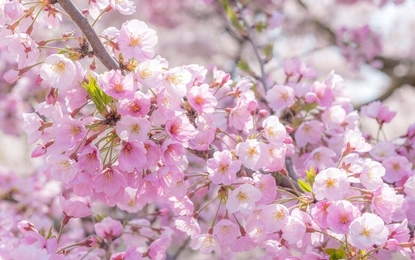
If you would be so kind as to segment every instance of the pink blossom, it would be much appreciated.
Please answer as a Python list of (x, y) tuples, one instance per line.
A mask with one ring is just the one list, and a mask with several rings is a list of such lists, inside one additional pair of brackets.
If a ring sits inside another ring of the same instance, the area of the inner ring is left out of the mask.
[(262, 195), (260, 200), (259, 202), (264, 204), (268, 204), (273, 202), (276, 198), (277, 192), (276, 188), (277, 188), (275, 179), (273, 176), (269, 175), (261, 174), (259, 180), (255, 183), (255, 187), (260, 191)]
[(101, 237), (109, 241), (111, 241), (117, 238), (121, 235), (123, 231), (123, 227), (120, 221), (112, 219), (111, 217), (106, 217), (100, 222), (95, 224), (94, 227), (96, 234)]
[(349, 240), (350, 244), (360, 249), (370, 249), (374, 245), (382, 246), (387, 240), (389, 232), (384, 223), (382, 219), (376, 215), (371, 213), (365, 213), (361, 216), (353, 220), (349, 227)]
[(346, 119), (346, 112), (342, 107), (341, 105), (334, 105), (324, 110), (324, 111), (322, 115), (322, 121), (327, 128), (341, 128), (343, 123)]
[(320, 82), (316, 82), (312, 84), (310, 91), (305, 95), (305, 99), (307, 103), (311, 103), (315, 102), (319, 105), (324, 107), (328, 107), (333, 103), (334, 97), (332, 90), (324, 83)]
[(187, 216), (180, 216), (176, 218), (175, 219), (174, 223), (176, 227), (176, 228), (180, 230), (185, 233), (192, 238), (196, 237), (196, 236), (200, 235), (201, 230), (200, 229), (199, 222), (195, 219), (193, 217)]
[(405, 194), (413, 200), (415, 200), (415, 176), (411, 176), (405, 183), (404, 186), (404, 190)]
[(153, 88), (157, 86), (160, 81), (161, 83), (162, 77), (161, 78), (163, 65), (164, 62), (163, 59), (157, 57), (154, 59), (149, 59), (142, 62), (138, 65), (136, 73), (136, 78), (144, 87), (149, 88)]
[(396, 112), (389, 111), (389, 109), (387, 106), (383, 106), (381, 102), (379, 101), (375, 101), (361, 108), (361, 114), (371, 118), (373, 118), (377, 120), (379, 124), (388, 123), (395, 117), (396, 113)]
[(41, 65), (40, 72), (40, 77), (54, 88), (58, 88), (63, 90), (66, 89), (72, 85), (74, 81), (76, 73), (76, 69), (74, 63), (63, 55), (61, 54), (52, 54), (46, 58), (44, 63)]
[(213, 158), (207, 160), (206, 165), (207, 163), (207, 170), (209, 174), (209, 179), (215, 184), (220, 184), (229, 185), (233, 183), (236, 179), (236, 174), (240, 169), (242, 163), (238, 160), (233, 160), (232, 155), (228, 150), (224, 150), (221, 152), (217, 151), (213, 154)]
[(398, 155), (384, 159), (382, 162), (383, 167), (384, 166), (386, 170), (385, 174), (382, 178), (387, 182), (392, 183), (397, 182), (408, 176), (412, 167), (412, 163), (408, 161), (406, 157)]
[(215, 110), (215, 106), (217, 105), (217, 101), (212, 92), (211, 92), (208, 84), (203, 84), (199, 86), (194, 86), (188, 91), (186, 96), (189, 103), (197, 112), (199, 115), (205, 113), (213, 113)]
[(132, 98), (136, 90), (136, 86), (134, 85), (133, 78), (133, 74), (129, 73), (125, 77), (120, 70), (110, 70), (112, 71), (107, 71), (100, 75), (99, 76), (98, 81), (103, 91), (110, 96), (117, 99)]
[(256, 170), (260, 169), (268, 159), (265, 155), (267, 151), (265, 143), (259, 142), (255, 139), (249, 139), (249, 140), (237, 144), (236, 149), (236, 154), (239, 158), (239, 159), (246, 167), (251, 169)]
[(65, 155), (59, 154), (54, 154), (47, 157), (46, 161), (50, 166), (49, 170), (50, 176), (59, 181), (61, 181), (67, 184), (68, 183), (72, 181), (80, 170), (77, 163), (72, 159)]
[[(157, 96), (157, 102), (158, 110), (162, 116), (166, 118), (170, 118), (176, 115), (176, 111), (180, 110), (180, 107), (182, 103), (182, 101), (181, 97), (174, 94), (171, 94), (165, 90), (162, 90)], [(151, 121), (157, 122), (157, 120), (153, 120)]]
[(35, 113), (23, 113), (24, 125), (23, 129), (26, 133), (28, 136), (28, 143), (32, 144), (38, 140), (42, 134), (42, 131), (39, 131), (39, 129), (42, 125), (43, 124), (43, 120)]
[(124, 143), (120, 152), (118, 159), (120, 169), (124, 171), (130, 172), (136, 170), (134, 169), (139, 169), (145, 165), (147, 161), (146, 160), (146, 154), (147, 150), (145, 148), (143, 143), (139, 141), (130, 141)]
[(176, 68), (172, 68), (164, 75), (163, 80), (163, 84), (168, 93), (173, 96), (177, 96), (181, 97), (185, 96), (188, 91), (187, 84), (189, 84), (192, 80), (192, 74), (186, 68), (182, 67), (174, 67)]
[(185, 143), (191, 139), (194, 135), (195, 133), (195, 129), (194, 127), (190, 122), (187, 116), (179, 116), (172, 119), (166, 121), (165, 128), (167, 134), (174, 140)]
[(296, 142), (299, 147), (303, 147), (308, 143), (314, 144), (318, 143), (321, 139), (321, 134), (323, 131), (323, 125), (320, 121), (314, 120), (310, 120), (312, 121), (306, 121), (302, 123), (296, 131), (295, 134), (295, 138)]
[(74, 146), (78, 145), (81, 140), (86, 137), (86, 129), (82, 121), (74, 119), (69, 116), (64, 116), (63, 118), (56, 120), (53, 126), (56, 135), (55, 140), (54, 147), (57, 149), (62, 151), (73, 148)]
[(185, 160), (185, 149), (182, 144), (179, 143), (170, 139), (168, 139), (163, 142), (160, 150), (161, 152), (161, 157), (165, 165), (182, 165)]
[(289, 244), (293, 244), (297, 242), (303, 238), (306, 232), (306, 226), (304, 222), (300, 218), (292, 216), (288, 216), (287, 219), (286, 223), (282, 228), (282, 238), (286, 240)]
[(386, 185), (383, 186), (375, 191), (374, 191), (372, 196), (371, 210), (375, 213), (385, 221), (385, 223), (391, 223), (393, 215), (393, 214), (397, 209), (398, 202), (397, 204), (398, 198), (395, 189), (392, 188)]
[(136, 92), (133, 97), (120, 100), (117, 104), (118, 111), (120, 115), (125, 116), (127, 115), (135, 117), (143, 117), (147, 115), (150, 110), (150, 98), (146, 95), (140, 92)]
[(246, 104), (238, 104), (238, 105), (231, 109), (230, 113), (229, 114), (229, 126), (234, 128), (238, 130), (243, 130), (246, 123), (252, 119), (251, 113), (248, 109), (248, 105)]
[(267, 171), (278, 171), (284, 168), (285, 166), (285, 157), (287, 153), (288, 146), (282, 143), (278, 144), (271, 144), (265, 145), (266, 147), (265, 146), (264, 157), (267, 153), (268, 159), (268, 160), (264, 165), (263, 169)]
[(134, 3), (133, 1), (125, 0), (109, 0), (109, 3), (112, 8), (117, 11), (124, 15), (130, 15), (135, 13), (135, 9)]
[(376, 160), (381, 161), (387, 158), (397, 155), (397, 154), (395, 150), (395, 145), (390, 141), (383, 141), (385, 142), (380, 142), (374, 145), (373, 147), (369, 152), (370, 155)]
[(92, 212), (89, 203), (85, 200), (81, 198), (74, 198), (66, 199), (62, 196), (61, 195), (60, 200), (61, 205), (64, 213), (67, 217), (74, 218), (81, 218), (86, 217), (92, 215)]
[(251, 239), (248, 235), (244, 235), (239, 237), (238, 237), (236, 241), (232, 244), (231, 249), (234, 252), (240, 252), (249, 251), (253, 249), (258, 246), (257, 243), (254, 242), (252, 238)]
[(190, 140), (189, 145), (192, 149), (199, 151), (204, 151), (208, 150), (210, 145), (214, 142), (215, 138), (215, 133), (213, 130), (209, 129), (205, 131), (197, 130), (195, 136)]
[(333, 205), (333, 202), (328, 200), (321, 200), (323, 201), (318, 201), (311, 209), (311, 213), (310, 215), (317, 224), (322, 228), (327, 228), (328, 226), (327, 218), (328, 216), (328, 210), (331, 205)]
[(314, 184), (313, 185), (313, 192), (317, 200), (321, 200), (325, 198), (329, 200), (341, 200), (347, 192), (350, 185), (349, 181), (347, 179), (347, 173), (343, 170), (331, 167), (321, 171), (316, 175)]
[(360, 131), (356, 131), (348, 129), (345, 131), (344, 138), (344, 146), (346, 150), (346, 153), (353, 152), (353, 151), (360, 152), (360, 153), (367, 152), (371, 150), (371, 145), (367, 143), (366, 142)]
[(329, 167), (334, 167), (335, 165), (333, 158), (334, 157), (336, 156), (336, 153), (332, 150), (328, 148), (324, 147), (318, 147), (311, 152), (308, 157), (305, 166), (305, 168), (310, 169), (308, 168), (312, 167), (317, 171), (328, 168)]
[(359, 179), (361, 183), (366, 189), (371, 190), (375, 190), (383, 186), (383, 182), (382, 178), (385, 174), (385, 168), (378, 162), (374, 161), (370, 159), (367, 159), (363, 162), (362, 167), (362, 171), (359, 177)]
[(123, 174), (119, 172), (119, 170), (115, 168), (105, 168), (102, 173), (98, 175), (93, 184), (94, 190), (97, 192), (104, 192), (105, 194), (110, 196), (115, 194), (122, 188), (126, 187), (127, 185), (126, 180)]
[(116, 132), (120, 139), (128, 142), (129, 141), (139, 141), (143, 142), (149, 139), (147, 135), (149, 131), (151, 128), (150, 124), (148, 120), (144, 118), (138, 118), (127, 115), (128, 116), (123, 116), (120, 121), (117, 122), (116, 127)]
[(221, 255), (221, 249), (220, 245), (215, 236), (208, 234), (202, 234), (195, 237), (191, 240), (190, 247), (194, 250), (200, 250), (200, 252), (204, 254), (208, 254), (214, 251), (219, 255)]
[(226, 203), (226, 207), (230, 213), (234, 213), (238, 211), (246, 215), (252, 213), (255, 207), (255, 203), (261, 198), (261, 193), (258, 189), (253, 186), (249, 184), (244, 184), (229, 193), (230, 194)]
[(291, 87), (283, 85), (276, 85), (267, 91), (266, 100), (268, 101), (270, 108), (272, 108), (275, 112), (275, 110), (284, 109), (292, 106), (295, 102), (294, 96), (294, 91)]
[[(8, 50), (11, 54), (15, 55), (18, 63), (17, 69), (21, 69), (25, 69), (24, 68), (32, 65), (36, 62), (40, 55), (39, 51), (38, 46), (34, 40), (32, 39), (30, 35), (23, 33), (16, 33), (7, 37), (8, 41), (7, 40), (8, 45), (7, 46)], [(16, 0), (12, 2), (17, 2)]]
[(344, 200), (340, 200), (333, 203), (327, 210), (328, 214), (327, 215), (327, 223), (331, 230), (336, 233), (341, 234), (347, 234), (349, 231), (349, 224), (355, 219), (361, 215), (359, 209), (348, 201)]
[(287, 134), (285, 127), (279, 122), (279, 118), (276, 116), (274, 116), (273, 115), (268, 117), (263, 121), (262, 126), (264, 129), (264, 137), (271, 143), (275, 144), (279, 144), (283, 142), (286, 138), (286, 134)]
[(342, 51), (342, 55), (352, 64), (353, 68), (357, 69), (363, 64), (372, 62), (376, 57), (378, 55), (381, 53), (382, 49), (381, 36), (372, 31), (368, 24), (360, 27), (354, 28), (349, 29), (344, 27), (339, 28), (336, 33), (337, 43)]
[(221, 219), (213, 228), (213, 234), (217, 237), (221, 244), (231, 244), (236, 240), (239, 235), (239, 229), (237, 225), (228, 219)]
[[(154, 56), (154, 50), (153, 48), (157, 42), (158, 38), (155, 31), (151, 29), (143, 22), (136, 19), (133, 19), (122, 24), (119, 34), (118, 42), (120, 50), (127, 59), (133, 58), (141, 62)], [(130, 1), (127, 2), (131, 3)]]
[(288, 210), (284, 205), (280, 204), (271, 204), (266, 206), (261, 210), (260, 215), (260, 220), (264, 223), (267, 230), (271, 232), (277, 232), (281, 230), (287, 223), (289, 214)]

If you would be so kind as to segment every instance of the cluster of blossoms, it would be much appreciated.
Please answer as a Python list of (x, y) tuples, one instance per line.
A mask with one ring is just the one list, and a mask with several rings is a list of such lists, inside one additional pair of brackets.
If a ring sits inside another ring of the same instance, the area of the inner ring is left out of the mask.
[[(415, 203), (415, 176), (413, 168), (415, 140), (415, 124), (396, 142), (365, 135), (359, 130), (359, 114), (352, 107), (341, 77), (332, 72), (322, 81), (316, 81), (316, 72), (300, 60), (286, 60), (283, 65), (285, 81), (268, 87), (244, 78), (232, 80), (229, 74), (215, 68), (211, 72), (199, 65), (190, 65), (171, 67), (166, 59), (155, 55), (154, 48), (158, 40), (156, 33), (142, 21), (134, 19), (122, 24), (120, 28), (110, 27), (103, 31), (101, 37), (108, 53), (119, 58), (119, 67), (102, 72), (84, 66), (81, 59), (85, 57), (56, 53), (47, 56), (38, 68), (38, 83), (48, 87), (46, 100), (37, 105), (34, 113), (23, 113), (24, 127), (30, 143), (38, 143), (31, 156), (45, 158), (45, 166), (26, 185), (19, 183), (11, 172), (3, 171), (0, 176), (2, 204), (0, 243), (0, 257), (6, 259), (164, 259), (171, 248), (179, 247), (190, 237), (190, 248), (205, 254), (214, 253), (219, 257), (230, 259), (236, 253), (259, 249), (262, 259), (345, 259), (375, 257), (379, 259), (390, 259), (394, 253), (415, 258), (413, 235), (409, 227), (415, 225), (415, 216), (410, 209)], [(19, 1), (10, 1), (3, 9), (8, 24), (15, 24), (14, 31), (2, 24), (5, 38), (24, 37), (18, 31), (25, 31), (25, 47), (23, 52), (17, 52), (18, 67), (5, 73), (4, 78), (11, 82), (20, 78), (35, 64), (40, 56), (39, 45), (30, 38), (31, 25), (18, 29), (36, 8), (25, 10)], [(135, 12), (133, 1), (112, 1), (90, 1), (89, 13), (96, 18), (103, 12), (113, 9), (127, 16)], [(378, 101), (362, 108), (362, 115), (376, 119), (380, 131), (396, 115)], [(42, 2), (42, 10), (56, 14), (47, 16), (52, 27), (61, 17), (52, 2)], [(38, 211), (27, 218), (25, 208), (35, 200), (39, 206), (29, 206)], [(30, 188), (41, 190), (44, 197), (38, 199), (31, 196)], [(117, 209), (100, 215), (100, 207)], [(55, 213), (50, 210), (55, 203), (62, 208)], [(41, 215), (48, 215), (48, 220), (40, 221)], [(50, 219), (61, 219), (55, 224)], [(17, 223), (10, 220), (25, 219)]]
[(363, 64), (370, 64), (374, 67), (379, 67), (379, 61), (376, 60), (377, 55), (381, 53), (382, 49), (382, 45), (380, 36), (371, 30), (371, 29), (368, 25), (364, 25), (364, 26), (356, 28), (350, 29), (343, 27), (339, 28), (336, 33), (337, 41), (338, 46), (341, 48), (342, 55), (348, 60), (355, 69), (357, 69)]

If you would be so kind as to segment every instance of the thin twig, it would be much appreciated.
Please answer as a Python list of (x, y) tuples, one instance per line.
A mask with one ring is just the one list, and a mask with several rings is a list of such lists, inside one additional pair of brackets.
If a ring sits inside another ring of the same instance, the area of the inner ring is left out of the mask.
[(94, 52), (94, 54), (102, 63), (106, 68), (110, 70), (114, 70), (119, 68), (119, 66), (115, 59), (109, 54), (105, 48), (94, 30), (88, 22), (88, 20), (70, 0), (57, 0), (60, 5), (76, 24), (88, 40)]

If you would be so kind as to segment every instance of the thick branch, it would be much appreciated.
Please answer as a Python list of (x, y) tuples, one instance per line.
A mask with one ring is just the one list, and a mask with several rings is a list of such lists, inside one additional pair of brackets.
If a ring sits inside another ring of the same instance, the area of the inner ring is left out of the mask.
[(70, 0), (57, 0), (60, 5), (65, 11), (72, 19), (80, 29), (88, 40), (92, 48), (93, 48), (94, 54), (102, 63), (108, 70), (114, 69), (118, 69), (119, 67), (118, 63), (114, 60), (106, 50), (96, 33), (89, 23), (87, 19)]

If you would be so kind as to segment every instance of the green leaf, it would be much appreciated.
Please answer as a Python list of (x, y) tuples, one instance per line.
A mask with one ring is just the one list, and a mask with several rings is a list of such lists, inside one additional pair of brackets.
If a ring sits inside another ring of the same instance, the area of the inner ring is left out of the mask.
[(316, 102), (312, 102), (314, 103), (306, 104), (301, 108), (305, 111), (307, 111), (307, 112), (312, 110), (316, 108), (318, 105)]
[(311, 194), (312, 190), (310, 184), (304, 181), (305, 180), (298, 179), (297, 181), (299, 186), (301, 189), (302, 190), (306, 192), (310, 192)]
[(312, 186), (314, 184), (315, 180), (316, 173), (313, 167), (311, 166), (309, 171), (306, 170), (306, 179), (308, 183)]
[(268, 46), (267, 44), (263, 50), (264, 53), (267, 61), (271, 60), (273, 56), (273, 44), (268, 44)]
[(107, 105), (112, 101), (112, 97), (109, 96), (102, 91), (99, 87), (95, 78), (91, 75), (89, 75), (88, 79), (88, 83), (84, 82), (81, 84), (87, 92), (88, 92), (89, 96), (95, 105), (100, 114), (106, 114), (106, 105)]
[(52, 230), (52, 226), (51, 226), (46, 237), (46, 239), (50, 239), (53, 235)]
[(246, 60), (241, 59), (237, 64), (237, 68), (238, 68), (242, 71), (247, 73), (252, 76), (256, 75), (255, 74), (251, 69), (249, 65)]
[(237, 15), (233, 10), (231, 6), (230, 5), (228, 0), (220, 0), (221, 3), (226, 13), (226, 14), (234, 28), (242, 34), (244, 34), (244, 28), (242, 24), (241, 24)]
[(330, 260), (337, 260), (346, 259), (346, 256), (344, 250), (342, 246), (341, 245), (338, 249), (332, 248), (327, 248), (323, 250), (330, 256)]

